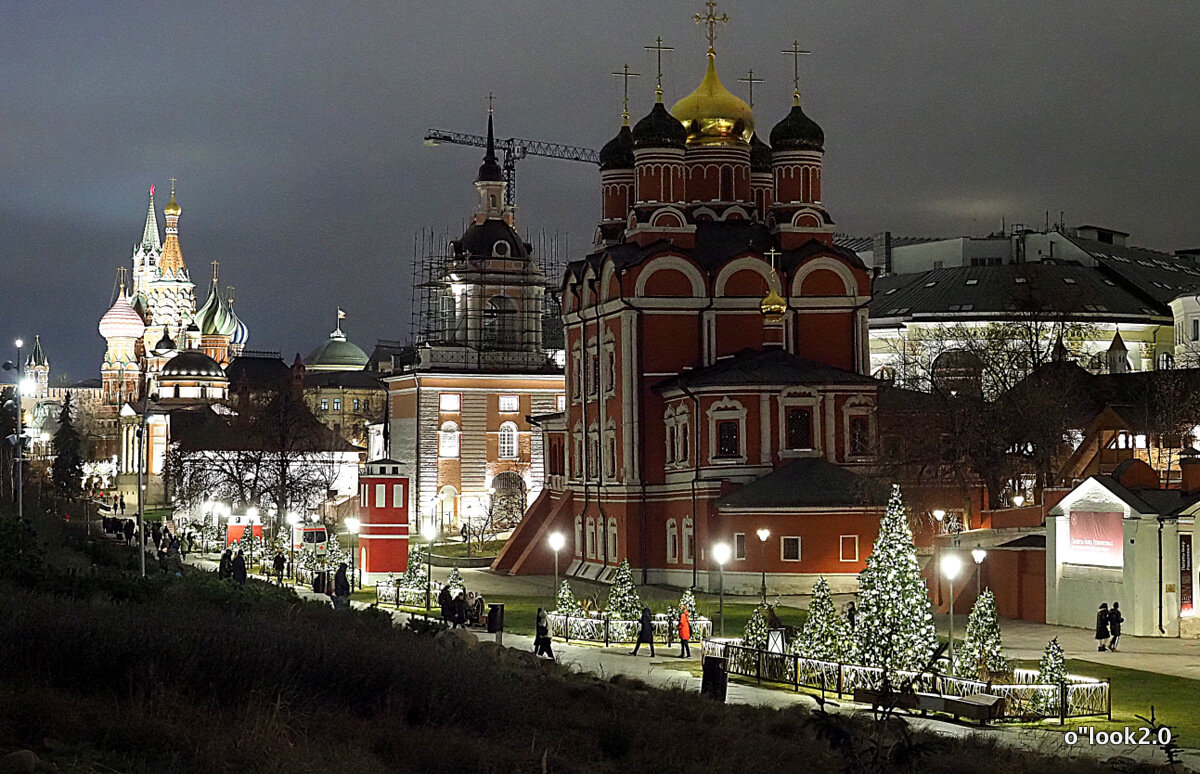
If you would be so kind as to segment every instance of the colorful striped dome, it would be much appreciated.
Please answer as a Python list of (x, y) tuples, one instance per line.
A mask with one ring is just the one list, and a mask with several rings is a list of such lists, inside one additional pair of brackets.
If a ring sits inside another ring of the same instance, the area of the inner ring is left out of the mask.
[(121, 295), (108, 311), (102, 317), (98, 326), (99, 333), (106, 339), (119, 338), (126, 338), (135, 339), (141, 337), (145, 329), (145, 324), (142, 317), (133, 307), (125, 296)]

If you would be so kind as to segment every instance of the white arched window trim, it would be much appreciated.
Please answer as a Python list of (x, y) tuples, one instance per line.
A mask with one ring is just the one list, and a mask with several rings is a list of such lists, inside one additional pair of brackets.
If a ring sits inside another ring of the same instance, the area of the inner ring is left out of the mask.
[(586, 520), (586, 531), (585, 535), (586, 553), (587, 558), (592, 559), (596, 558), (596, 530), (595, 519), (589, 516)]
[(670, 518), (666, 523), (667, 562), (673, 564), (678, 562), (678, 529), (676, 520)]
[(504, 422), (500, 427), (498, 437), (498, 454), (501, 459), (516, 459), (518, 455), (518, 431), (516, 425), (511, 422)]
[(618, 550), (618, 542), (617, 523), (615, 518), (609, 517), (607, 525), (607, 538), (608, 552), (607, 557), (610, 562), (617, 562)]
[(581, 516), (576, 516), (574, 526), (575, 530), (574, 553), (575, 557), (582, 557), (583, 553), (583, 524)]
[(694, 562), (694, 528), (692, 519), (684, 519), (682, 533), (682, 547), (683, 563), (688, 564)]
[(450, 420), (441, 425), (439, 433), (439, 457), (449, 459), (458, 458), (460, 453), (460, 435), (458, 425)]

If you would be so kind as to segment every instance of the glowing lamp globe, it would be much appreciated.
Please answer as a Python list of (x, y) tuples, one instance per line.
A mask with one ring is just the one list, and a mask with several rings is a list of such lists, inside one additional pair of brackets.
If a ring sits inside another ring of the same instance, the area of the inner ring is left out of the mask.
[(565, 546), (565, 536), (560, 532), (554, 532), (548, 538), (548, 543), (550, 548), (557, 553), (559, 551)]
[(718, 543), (712, 546), (712, 555), (714, 559), (719, 565), (723, 565), (728, 562), (731, 556), (731, 547), (726, 543)]
[(352, 517), (345, 518), (345, 525), (350, 533), (354, 534), (358, 534), (361, 528), (361, 522), (358, 518)]
[(951, 553), (943, 556), (941, 560), (941, 569), (943, 574), (947, 579), (952, 581), (960, 574), (962, 567), (962, 559), (956, 554)]

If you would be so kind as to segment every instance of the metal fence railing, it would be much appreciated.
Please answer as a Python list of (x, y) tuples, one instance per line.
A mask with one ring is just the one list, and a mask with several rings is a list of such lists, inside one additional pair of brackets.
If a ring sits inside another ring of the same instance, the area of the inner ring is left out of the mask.
[[(1015, 669), (1011, 681), (998, 682), (956, 677), (944, 674), (897, 671), (890, 682), (895, 685), (911, 683), (912, 691), (958, 698), (980, 693), (1005, 699), (1003, 715), (1005, 719), (1040, 719), (1057, 717), (1063, 724), (1069, 718), (1105, 716), (1111, 719), (1111, 687), (1109, 681), (1069, 674), (1064, 682), (1057, 684), (1039, 683), (1036, 670)], [(805, 658), (797, 654), (770, 652), (741, 645), (739, 639), (706, 639), (703, 645), (704, 655), (724, 657), (728, 673), (767, 682), (789, 685), (798, 690), (803, 687), (839, 696), (853, 695), (856, 690), (879, 690), (883, 685), (883, 670), (879, 668)]]
[[(551, 635), (569, 642), (573, 640), (609, 644), (635, 643), (641, 626), (639, 621), (609, 618), (601, 615), (572, 616), (551, 612), (549, 616)], [(664, 614), (659, 614), (652, 617), (654, 643), (672, 645), (678, 641), (676, 620)], [(693, 641), (706, 641), (712, 635), (712, 620), (698, 616), (690, 622)]]

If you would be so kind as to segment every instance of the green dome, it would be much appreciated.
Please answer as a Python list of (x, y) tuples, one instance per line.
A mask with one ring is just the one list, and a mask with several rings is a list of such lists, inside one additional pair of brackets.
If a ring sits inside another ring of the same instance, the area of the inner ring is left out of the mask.
[(237, 327), (237, 320), (231, 313), (223, 299), (218, 285), (214, 282), (207, 300), (195, 316), (195, 321), (202, 335), (211, 336), (217, 335), (231, 338)]
[(353, 343), (348, 341), (340, 328), (331, 333), (329, 339), (323, 343), (312, 352), (308, 358), (305, 365), (310, 371), (355, 371), (362, 370), (367, 364), (369, 358), (363, 350)]

